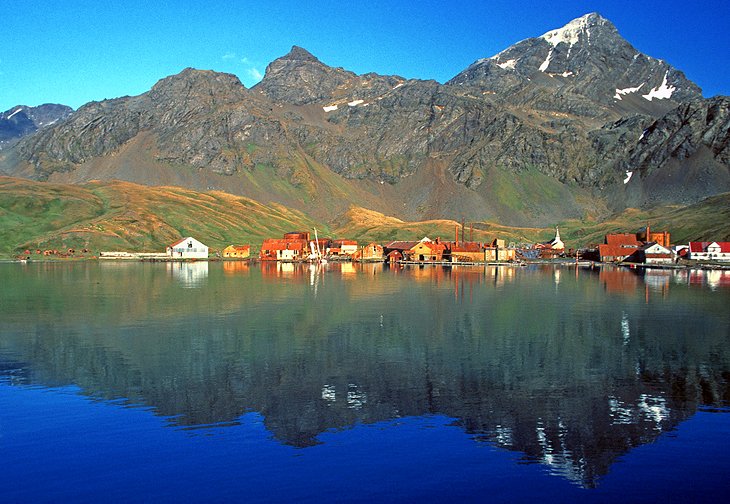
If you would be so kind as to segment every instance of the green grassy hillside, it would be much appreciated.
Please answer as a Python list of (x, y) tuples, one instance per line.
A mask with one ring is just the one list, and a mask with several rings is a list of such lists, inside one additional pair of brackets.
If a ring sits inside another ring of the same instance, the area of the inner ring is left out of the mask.
[(301, 213), (276, 205), (263, 205), (249, 199), (220, 192), (199, 193), (175, 187), (150, 187), (122, 182), (94, 182), (82, 185), (59, 185), (4, 177), (0, 177), (0, 255), (11, 256), (28, 249), (89, 249), (94, 253), (103, 250), (164, 252), (166, 246), (181, 237), (190, 235), (219, 250), (230, 244), (252, 244), (256, 249), (264, 238), (302, 229), (309, 230), (318, 225), (324, 233), (330, 231), (321, 224), (313, 221)]
[(560, 223), (561, 236), (566, 243), (573, 243), (582, 246), (603, 242), (605, 233), (622, 232), (633, 232), (649, 224), (654, 231), (670, 231), (672, 244), (685, 244), (691, 241), (730, 241), (730, 193), (723, 193), (689, 206), (672, 206), (660, 207), (649, 210), (628, 209), (621, 213), (600, 222), (589, 222), (573, 220)]
[[(606, 220), (573, 220), (557, 222), (562, 239), (568, 248), (580, 248), (604, 242), (604, 234), (618, 232), (635, 232), (648, 224), (656, 231), (670, 231), (672, 243), (707, 240), (730, 241), (730, 194), (722, 194), (687, 207), (671, 206), (644, 211), (629, 209)], [(371, 211), (352, 207), (342, 218), (331, 225), (336, 233), (360, 240), (383, 242), (395, 239), (419, 239), (426, 235), (432, 238), (439, 236), (447, 240), (453, 240), (456, 222), (449, 220), (437, 220), (418, 222), (406, 222)], [(489, 222), (467, 222), (464, 236), (468, 241), (471, 234), (474, 241), (490, 241), (497, 237), (515, 243), (529, 243), (549, 241), (555, 236), (555, 228), (511, 227)]]
[[(247, 198), (216, 191), (201, 193), (176, 187), (151, 187), (122, 182), (93, 182), (82, 185), (61, 185), (0, 176), (0, 256), (12, 257), (27, 249), (90, 249), (92, 255), (104, 250), (163, 252), (166, 246), (181, 237), (194, 236), (217, 251), (230, 244), (251, 244), (256, 251), (265, 237), (278, 237), (287, 232), (317, 228), (322, 236), (355, 239), (360, 242), (420, 239), (425, 236), (452, 241), (459, 224), (451, 220), (408, 222), (355, 206), (331, 223), (315, 221), (303, 213), (277, 205), (264, 205)], [(673, 243), (685, 243), (690, 240), (730, 240), (730, 194), (724, 194), (687, 207), (668, 207), (645, 211), (631, 209), (602, 222), (573, 220), (558, 223), (566, 247), (575, 248), (602, 242), (605, 234), (611, 232), (633, 232), (649, 223), (656, 230), (669, 230)], [(514, 243), (546, 241), (554, 237), (554, 228), (508, 227), (488, 222), (467, 222), (464, 237), (478, 242), (501, 238)]]

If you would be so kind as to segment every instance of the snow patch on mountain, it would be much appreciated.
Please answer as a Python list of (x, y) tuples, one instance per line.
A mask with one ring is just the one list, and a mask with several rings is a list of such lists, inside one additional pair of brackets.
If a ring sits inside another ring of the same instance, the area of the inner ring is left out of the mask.
[(14, 116), (15, 115), (23, 110), (22, 107), (19, 107), (19, 108), (9, 115), (6, 119), (8, 119), (8, 120)]
[(324, 106), (322, 107), (324, 112), (329, 112), (334, 111), (338, 109), (338, 106), (336, 105), (331, 105), (329, 106)]
[(652, 88), (650, 92), (642, 97), (651, 102), (654, 98), (659, 99), (670, 99), (673, 93), (676, 89), (676, 87), (668, 85), (667, 80), (668, 75), (668, 71), (666, 71), (662, 83), (659, 87)]
[(644, 85), (644, 83), (643, 83), (637, 87), (632, 87), (621, 89), (616, 89), (615, 93), (614, 98), (618, 100), (622, 100), (622, 96), (628, 94), (638, 92)]
[(512, 59), (508, 60), (503, 63), (497, 63), (497, 64), (500, 68), (505, 69), (514, 70), (517, 60), (515, 59)]

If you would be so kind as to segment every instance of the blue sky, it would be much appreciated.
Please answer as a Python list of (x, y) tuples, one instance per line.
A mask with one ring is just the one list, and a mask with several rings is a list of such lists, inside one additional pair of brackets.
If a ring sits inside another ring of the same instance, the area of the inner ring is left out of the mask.
[(0, 0), (0, 112), (19, 104), (63, 103), (77, 108), (88, 101), (144, 93), (158, 80), (188, 67), (235, 73), (248, 88), (259, 80), (269, 62), (287, 53), (293, 44), (305, 47), (327, 65), (340, 66), (357, 73), (375, 72), (445, 82), (478, 58), (489, 57), (521, 39), (540, 35), (586, 13), (596, 11), (613, 22), (621, 34), (641, 52), (665, 60), (682, 71), (703, 89), (705, 96), (730, 93), (730, 4), (727, 0), (642, 2), (630, 1), (451, 1), (421, 0), (412, 2), (323, 0), (315, 2), (280, 0), (261, 1), (211, 0), (186, 1), (90, 0)]

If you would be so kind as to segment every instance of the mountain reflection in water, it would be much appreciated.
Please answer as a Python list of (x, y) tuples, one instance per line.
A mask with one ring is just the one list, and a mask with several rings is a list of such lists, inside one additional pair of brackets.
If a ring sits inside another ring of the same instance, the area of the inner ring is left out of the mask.
[(591, 488), (618, 457), (672, 429), (703, 405), (724, 408), (730, 404), (729, 272), (637, 271), (616, 268), (536, 267), (453, 268), (339, 264), (315, 265), (198, 262), (161, 264), (112, 263), (0, 265), (0, 382), (10, 385), (59, 386), (73, 384), (92, 397), (150, 406), (174, 426), (195, 427), (235, 424), (245, 412), (259, 412), (268, 430), (281, 442), (302, 448), (317, 444), (324, 431), (409, 416), (438, 414), (450, 417), (475, 439), (524, 454), (524, 461), (544, 464), (554, 473)]

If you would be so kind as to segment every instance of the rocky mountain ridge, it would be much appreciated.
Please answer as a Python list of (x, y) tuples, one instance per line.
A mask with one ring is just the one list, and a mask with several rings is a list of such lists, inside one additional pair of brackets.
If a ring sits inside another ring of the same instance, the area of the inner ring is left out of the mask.
[(161, 80), (146, 94), (86, 104), (65, 121), (26, 138), (0, 156), (0, 170), (11, 175), (63, 182), (78, 182), (98, 178), (116, 178), (150, 184), (176, 184), (200, 190), (214, 188), (311, 212), (321, 218), (333, 218), (353, 204), (408, 219), (451, 218), (495, 219), (516, 225), (547, 223), (566, 218), (605, 214), (612, 209), (661, 203), (689, 203), (706, 196), (730, 190), (728, 151), (728, 98), (703, 99), (699, 88), (667, 63), (639, 53), (601, 15), (589, 14), (536, 38), (524, 40), (490, 58), (479, 60), (445, 84), (373, 74), (358, 75), (344, 69), (330, 67), (299, 46), (270, 64), (261, 83), (247, 90), (234, 75), (190, 69)]
[[(613, 24), (595, 12), (572, 21), (560, 29), (552, 30), (539, 37), (524, 40), (489, 58), (478, 60), (447, 83), (454, 85), (472, 85), (499, 95), (508, 102), (518, 104), (528, 103), (539, 109), (569, 111), (580, 115), (606, 117), (612, 112), (625, 112), (624, 102), (633, 98), (640, 98), (649, 103), (633, 102), (630, 107), (632, 112), (644, 110), (655, 115), (661, 114), (676, 104), (703, 97), (700, 88), (667, 63), (641, 53), (620, 35)], [(540, 91), (547, 87), (555, 91), (550, 101), (541, 99)]]
[(13, 144), (22, 138), (44, 127), (50, 126), (65, 119), (73, 113), (73, 109), (65, 105), (53, 104), (44, 104), (36, 107), (30, 107), (23, 105), (16, 106), (0, 114), (0, 150)]

